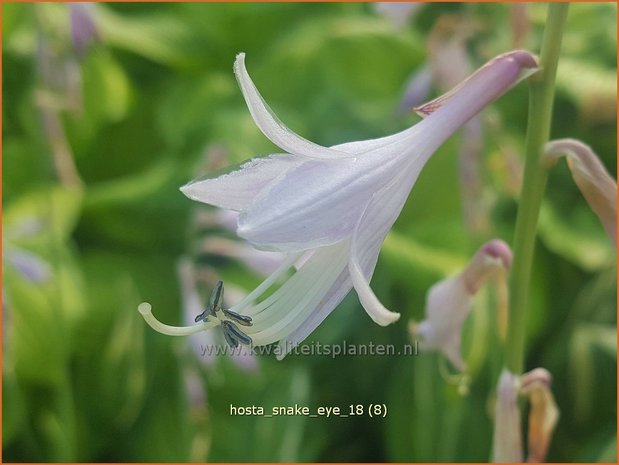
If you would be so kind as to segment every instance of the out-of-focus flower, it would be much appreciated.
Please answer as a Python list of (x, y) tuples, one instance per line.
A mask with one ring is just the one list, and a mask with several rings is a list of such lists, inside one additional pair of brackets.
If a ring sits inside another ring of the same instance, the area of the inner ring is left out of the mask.
[[(2, 265), (5, 276), (9, 273), (16, 272), (24, 279), (35, 285), (43, 285), (52, 278), (52, 267), (46, 260), (16, 244), (19, 240), (38, 234), (42, 227), (42, 222), (39, 218), (32, 216), (23, 219), (15, 224), (3, 225), (2, 250)], [(3, 277), (2, 296), (2, 340), (2, 346), (6, 353), (12, 345), (10, 342), (12, 337), (10, 293), (6, 287)]]
[(515, 48), (520, 48), (525, 46), (525, 43), (531, 29), (531, 21), (529, 17), (527, 4), (523, 2), (515, 2), (510, 4), (510, 23), (512, 35), (512, 46)]
[(14, 247), (4, 251), (5, 259), (28, 280), (34, 283), (41, 283), (46, 281), (49, 277), (51, 273), (49, 265), (39, 257), (25, 250)]
[[(427, 160), (448, 137), (485, 106), (525, 77), (538, 70), (535, 58), (527, 51), (513, 51), (493, 59), (453, 91), (419, 108), (427, 117), (411, 128), (397, 134), (373, 140), (346, 143), (329, 148), (317, 145), (292, 132), (277, 119), (257, 91), (244, 66), (244, 53), (237, 57), (235, 71), (250, 111), (257, 125), (270, 140), (289, 153), (255, 159), (217, 178), (193, 181), (181, 189), (191, 199), (240, 212), (237, 233), (259, 248), (288, 253), (283, 265), (242, 301), (229, 310), (252, 318), (252, 325), (242, 329), (256, 346), (280, 341), (281, 353), (286, 353), (314, 330), (354, 286), (363, 307), (377, 324), (386, 325), (397, 321), (399, 314), (390, 311), (382, 305), (369, 286), (382, 242), (398, 216), (410, 190)], [(218, 321), (202, 322), (192, 327), (171, 329), (155, 320), (148, 304), (142, 304), (140, 310), (147, 321), (156, 329), (171, 335), (186, 335), (218, 325)], [(287, 275), (302, 258), (304, 262), (278, 289), (259, 304), (254, 302), (280, 279)]]
[(268, 252), (255, 249), (248, 244), (231, 239), (216, 237), (210, 237), (203, 240), (200, 249), (200, 253), (211, 253), (219, 256), (233, 259), (239, 261), (260, 274), (269, 274), (275, 271), (279, 266), (283, 259), (284, 255), (276, 252)]
[(545, 158), (549, 164), (553, 164), (562, 156), (566, 156), (568, 165), (575, 182), (592, 209), (596, 213), (615, 246), (617, 242), (617, 229), (616, 225), (617, 211), (617, 185), (597, 156), (590, 147), (575, 139), (562, 139), (549, 142), (545, 148)]
[(410, 76), (399, 104), (398, 113), (403, 114), (420, 105), (427, 99), (433, 84), (433, 75), (432, 71), (428, 65), (424, 64)]
[(466, 42), (473, 32), (473, 25), (467, 20), (458, 16), (448, 15), (442, 15), (433, 27), (428, 39), (428, 63), (432, 71), (433, 78), (436, 85), (440, 90), (445, 91), (455, 87), (467, 77), (474, 70), (466, 46)]
[(413, 109), (422, 103), (427, 97), (432, 86), (442, 92), (446, 92), (456, 86), (470, 75), (473, 69), (466, 47), (466, 40), (470, 34), (471, 28), (468, 23), (454, 16), (441, 16), (433, 28), (428, 39), (427, 52), (427, 60), (420, 68), (411, 75), (400, 102), (400, 109)]
[[(428, 57), (426, 62), (410, 79), (400, 103), (399, 113), (417, 106), (430, 91), (432, 84), (442, 92), (453, 88), (470, 74), (472, 70), (471, 60), (467, 50), (466, 41), (473, 31), (470, 22), (456, 16), (444, 15), (439, 18), (433, 28), (428, 40)], [(464, 125), (458, 156), (459, 175), (462, 194), (461, 199), (465, 224), (471, 232), (485, 231), (488, 227), (487, 210), (483, 201), (480, 168), (480, 162), (483, 149), (483, 131), (480, 116), (476, 115)], [(424, 112), (417, 111), (422, 117)]]
[(73, 2), (69, 4), (71, 31), (73, 46), (77, 55), (81, 58), (85, 55), (89, 48), (98, 38), (98, 33), (95, 21), (95, 5), (87, 2)]
[(530, 405), (528, 428), (528, 456), (527, 461), (537, 463), (545, 461), (554, 430), (559, 418), (559, 411), (550, 388), (551, 384), (551, 375), (545, 368), (537, 368), (521, 376), (522, 381), (521, 392), (528, 397)]
[(373, 4), (376, 12), (388, 19), (394, 27), (398, 29), (403, 27), (414, 18), (414, 17), (425, 4), (424, 2), (377, 2)]
[(550, 373), (545, 368), (537, 368), (519, 377), (506, 370), (502, 372), (498, 384), (495, 411), (493, 462), (508, 462), (513, 463), (522, 462), (524, 455), (522, 442), (521, 421), (518, 400), (519, 395), (523, 395), (528, 398), (530, 405), (528, 427), (528, 445), (527, 462), (539, 463), (545, 461), (554, 429), (559, 417), (559, 412), (550, 389), (551, 379)]
[[(226, 238), (220, 237), (222, 229), (234, 233), (237, 227), (239, 212), (201, 205), (194, 212), (191, 228), (197, 235), (193, 252), (200, 258), (221, 257), (235, 260), (245, 265), (260, 275), (268, 275), (276, 270), (285, 258), (285, 254), (272, 251), (264, 251), (256, 249), (245, 242), (234, 238)], [(207, 173), (222, 169), (229, 164), (228, 150), (222, 145), (213, 145), (206, 150), (205, 159), (205, 167)], [(212, 287), (216, 280), (210, 283)], [(227, 287), (231, 289), (230, 282)]]
[(281, 264), (286, 255), (280, 252), (259, 250), (238, 239), (220, 237), (216, 236), (221, 228), (228, 231), (235, 232), (238, 219), (238, 212), (218, 209), (210, 209), (206, 211), (197, 212), (194, 222), (194, 228), (208, 231), (203, 237), (199, 238), (195, 247), (197, 255), (223, 257), (235, 260), (243, 264), (260, 275), (267, 275), (275, 271)]
[(424, 349), (435, 349), (442, 352), (456, 368), (462, 371), (465, 367), (460, 350), (462, 326), (471, 310), (473, 297), (488, 278), (494, 275), (504, 275), (511, 265), (512, 254), (508, 245), (500, 240), (492, 240), (481, 247), (476, 253), (467, 267), (461, 274), (441, 281), (431, 287), (428, 293), (426, 307), (426, 319), (420, 323), (412, 322), (410, 326), (411, 333), (423, 337)]
[(522, 443), (521, 422), (518, 401), (518, 397), (520, 386), (520, 378), (506, 370), (501, 373), (498, 385), (495, 407), (495, 420), (493, 444), (494, 444), (493, 455), (492, 461), (498, 463), (518, 463), (523, 461)]
[(48, 280), (51, 276), (51, 268), (49, 264), (37, 255), (14, 244), (15, 241), (37, 234), (41, 228), (41, 221), (35, 218), (28, 218), (18, 224), (6, 228), (4, 232), (3, 243), (3, 259), (15, 270), (27, 280), (33, 283), (39, 284)]
[(38, 18), (37, 25), (38, 32), (36, 61), (39, 84), (35, 94), (35, 100), (40, 112), (40, 116), (44, 133), (48, 143), (58, 178), (63, 185), (75, 188), (81, 188), (83, 184), (75, 164), (71, 147), (65, 133), (61, 116), (61, 111), (68, 111), (81, 114), (83, 107), (81, 70), (72, 54), (63, 53), (63, 48), (54, 46), (54, 32), (45, 28), (49, 23), (46, 19), (42, 9), (35, 5), (35, 12)]

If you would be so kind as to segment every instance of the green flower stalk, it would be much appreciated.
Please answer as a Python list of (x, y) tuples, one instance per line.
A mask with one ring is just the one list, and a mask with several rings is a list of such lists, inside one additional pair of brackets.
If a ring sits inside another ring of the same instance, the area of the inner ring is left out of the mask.
[(569, 3), (551, 3), (549, 8), (540, 57), (540, 72), (530, 78), (530, 97), (526, 145), (526, 157), (523, 184), (517, 216), (513, 247), (514, 257), (510, 286), (510, 303), (506, 361), (507, 368), (514, 374), (522, 373), (524, 366), (524, 359), (528, 298), (536, 231), (540, 208), (547, 180), (547, 170), (544, 165), (543, 148), (549, 139), (556, 73), (563, 31)]

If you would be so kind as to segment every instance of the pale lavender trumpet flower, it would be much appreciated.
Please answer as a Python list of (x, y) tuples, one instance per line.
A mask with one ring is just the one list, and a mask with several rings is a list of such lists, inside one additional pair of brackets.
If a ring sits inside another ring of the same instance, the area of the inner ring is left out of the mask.
[(470, 313), (474, 296), (489, 277), (498, 274), (504, 276), (511, 264), (512, 254), (508, 245), (500, 240), (492, 240), (481, 247), (463, 272), (456, 276), (445, 279), (432, 286), (428, 293), (426, 307), (426, 319), (419, 323), (411, 322), (410, 327), (411, 333), (422, 337), (424, 350), (438, 350), (444, 354), (454, 367), (461, 371), (465, 368), (460, 349), (462, 328), (464, 322)]
[[(180, 189), (189, 198), (223, 208), (239, 211), (237, 234), (260, 249), (284, 252), (288, 255), (281, 266), (244, 299), (229, 310), (251, 317), (254, 324), (243, 329), (254, 346), (280, 342), (280, 357), (304, 340), (331, 312), (354, 286), (364, 308), (374, 321), (383, 326), (397, 321), (400, 315), (385, 308), (371, 290), (369, 283), (375, 267), (382, 242), (397, 218), (423, 166), (439, 146), (474, 115), (517, 83), (537, 70), (537, 60), (528, 52), (519, 50), (503, 54), (492, 60), (452, 91), (419, 108), (427, 117), (411, 128), (391, 136), (325, 147), (313, 143), (294, 133), (279, 121), (264, 101), (247, 73), (244, 54), (238, 54), (234, 69), (251, 114), (265, 136), (288, 153), (254, 159), (216, 178), (193, 181)], [(177, 328), (161, 324), (152, 315), (150, 305), (142, 303), (140, 310), (144, 317), (155, 329), (170, 335), (186, 335), (221, 324), (216, 318), (189, 327)], [(258, 298), (285, 276), (285, 281), (264, 300), (257, 302)]]
[(554, 164), (560, 157), (565, 156), (573, 178), (591, 208), (598, 216), (616, 248), (617, 242), (617, 183), (610, 175), (600, 160), (588, 145), (574, 139), (560, 139), (548, 143), (545, 148), (545, 160), (550, 164)]
[(414, 17), (425, 4), (424, 2), (377, 2), (373, 4), (375, 11), (389, 20), (394, 27), (394, 28), (399, 29), (403, 27), (414, 18)]

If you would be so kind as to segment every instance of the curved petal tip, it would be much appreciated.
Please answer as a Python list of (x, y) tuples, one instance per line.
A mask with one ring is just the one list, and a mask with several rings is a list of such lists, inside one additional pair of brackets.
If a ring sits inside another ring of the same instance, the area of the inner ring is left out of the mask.
[(399, 320), (400, 314), (389, 310), (381, 303), (372, 290), (368, 281), (363, 274), (357, 262), (353, 258), (349, 263), (349, 270), (354, 287), (358, 295), (360, 302), (368, 314), (374, 322), (382, 326), (386, 326)]

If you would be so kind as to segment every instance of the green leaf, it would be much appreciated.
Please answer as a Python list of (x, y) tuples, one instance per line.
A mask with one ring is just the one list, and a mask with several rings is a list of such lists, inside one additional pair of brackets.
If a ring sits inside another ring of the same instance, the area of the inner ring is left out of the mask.
[(101, 49), (94, 49), (86, 58), (82, 65), (84, 112), (88, 120), (77, 121), (82, 125), (89, 124), (95, 127), (103, 123), (110, 123), (117, 122), (125, 118), (132, 104), (132, 88), (125, 70), (114, 58), (110, 53)]
[[(13, 440), (20, 434), (26, 423), (28, 416), (27, 407), (25, 400), (13, 374), (7, 369), (3, 367), (2, 385), (3, 393), (2, 426), (2, 442), (4, 448), (10, 446)], [(7, 362), (7, 353), (5, 350), (5, 366)]]
[(3, 284), (10, 306), (11, 324), (8, 338), (11, 342), (16, 375), (20, 378), (34, 382), (53, 385), (60, 383), (64, 376), (68, 353), (68, 342), (66, 324), (53, 285), (48, 283), (45, 287), (34, 285), (17, 274), (4, 272)]
[[(56, 186), (50, 186), (37, 189), (19, 197), (5, 207), (2, 221), (6, 236), (16, 245), (29, 244), (38, 244), (63, 243), (67, 240), (74, 228), (81, 212), (82, 192), (78, 190), (64, 188)], [(41, 224), (33, 226), (34, 233), (21, 233), (22, 228), (33, 222)]]
[(157, 117), (165, 138), (172, 147), (183, 147), (187, 145), (202, 147), (208, 139), (209, 133), (220, 113), (213, 110), (222, 106), (233, 97), (240, 97), (240, 92), (234, 80), (232, 72), (202, 75), (191, 79), (178, 80), (166, 94), (162, 100)]
[(382, 252), (385, 259), (391, 266), (396, 266), (403, 269), (405, 268), (423, 274), (429, 273), (438, 278), (443, 278), (463, 268), (466, 263), (466, 259), (460, 255), (451, 253), (451, 252), (430, 247), (419, 242), (396, 231), (391, 231), (387, 237), (383, 245)]
[(106, 43), (119, 48), (133, 52), (156, 62), (173, 67), (187, 67), (193, 63), (193, 56), (186, 52), (191, 49), (191, 36), (188, 29), (182, 21), (168, 14), (153, 13), (142, 15), (122, 15), (98, 4), (97, 20)]
[(567, 93), (587, 119), (597, 121), (613, 121), (616, 117), (617, 92), (616, 81), (616, 70), (605, 68), (593, 62), (578, 59), (562, 58), (557, 74), (557, 88)]
[(588, 271), (600, 270), (611, 266), (615, 254), (609, 239), (604, 234), (601, 225), (583, 228), (583, 221), (565, 221), (549, 203), (545, 202), (542, 206), (538, 226), (540, 237), (546, 246), (554, 252), (562, 256)]

